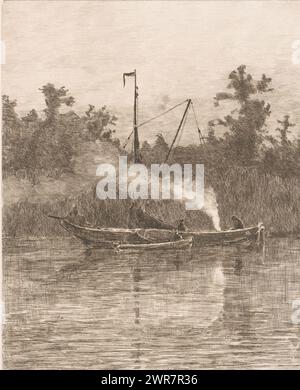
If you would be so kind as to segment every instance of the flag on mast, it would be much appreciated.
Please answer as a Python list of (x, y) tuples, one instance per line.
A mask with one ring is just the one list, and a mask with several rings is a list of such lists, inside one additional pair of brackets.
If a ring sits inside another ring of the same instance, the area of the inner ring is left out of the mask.
[(123, 87), (125, 87), (125, 77), (130, 77), (135, 76), (135, 71), (133, 72), (127, 73), (123, 73)]

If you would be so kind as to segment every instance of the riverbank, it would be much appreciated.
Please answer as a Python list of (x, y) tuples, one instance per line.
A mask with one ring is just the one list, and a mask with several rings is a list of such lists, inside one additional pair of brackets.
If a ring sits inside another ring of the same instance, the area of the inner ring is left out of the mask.
[[(222, 178), (211, 178), (211, 183), (215, 191), (222, 230), (228, 229), (231, 225), (231, 216), (234, 214), (239, 216), (247, 226), (255, 225), (259, 222), (263, 222), (268, 233), (272, 235), (300, 235), (300, 180), (296, 178), (283, 179), (276, 176), (261, 174), (255, 170), (243, 169), (234, 169)], [(4, 205), (3, 216), (3, 235), (12, 237), (31, 236), (53, 236), (65, 234), (54, 219), (47, 218), (48, 214), (63, 216), (67, 215), (76, 204), (80, 214), (84, 216), (88, 225), (99, 227), (128, 227), (129, 210), (132, 200), (100, 200), (96, 197), (95, 184), (88, 186), (83, 186), (82, 190), (74, 196), (61, 195), (55, 199), (40, 197), (33, 200), (25, 197), (9, 205)], [(185, 217), (187, 226), (191, 229), (208, 230), (215, 230), (210, 216), (201, 211), (192, 211), (186, 212), (183, 203), (170, 200), (162, 201), (145, 201), (146, 210), (150, 213), (173, 224), (177, 223), (179, 219)]]
[(267, 231), (271, 234), (283, 235), (300, 233), (300, 178), (296, 177), (288, 178), (283, 178), (269, 174), (261, 173), (257, 169), (243, 168), (236, 168), (229, 171), (227, 175), (217, 180), (212, 179), (212, 183), (216, 193), (219, 207), (219, 212), (222, 229), (229, 225), (231, 216), (234, 214), (238, 215), (247, 225), (252, 225), (262, 221), (266, 227)]

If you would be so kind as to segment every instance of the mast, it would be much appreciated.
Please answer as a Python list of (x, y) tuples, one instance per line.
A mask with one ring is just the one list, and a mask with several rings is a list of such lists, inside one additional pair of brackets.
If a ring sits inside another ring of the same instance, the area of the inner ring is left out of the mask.
[(125, 88), (125, 83), (126, 77), (134, 77), (134, 100), (133, 121), (133, 130), (128, 139), (128, 141), (132, 133), (134, 134), (133, 147), (134, 161), (135, 163), (139, 163), (141, 162), (140, 149), (138, 133), (138, 102), (138, 89), (137, 85), (136, 68), (133, 72), (125, 73), (123, 73), (123, 85)]
[(140, 148), (138, 132), (138, 119), (137, 115), (138, 103), (138, 90), (137, 83), (136, 70), (134, 70), (134, 107), (133, 122), (134, 138), (133, 143), (134, 161), (135, 163), (139, 163), (141, 162), (140, 153)]

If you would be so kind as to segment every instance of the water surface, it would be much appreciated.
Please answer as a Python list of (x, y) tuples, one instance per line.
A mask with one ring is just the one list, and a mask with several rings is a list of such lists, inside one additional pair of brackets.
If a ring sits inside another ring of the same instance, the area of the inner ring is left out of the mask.
[(5, 327), (3, 336), (4, 366), (9, 369), (170, 369), (233, 368), (300, 368), (300, 314), (297, 310), (297, 298), (300, 306), (300, 241), (295, 239), (268, 239), (264, 252), (248, 252), (235, 248), (210, 248), (176, 252), (134, 252), (90, 251), (73, 239), (58, 238), (29, 240), (15, 239), (6, 240), (4, 251), (4, 291), (6, 303)]

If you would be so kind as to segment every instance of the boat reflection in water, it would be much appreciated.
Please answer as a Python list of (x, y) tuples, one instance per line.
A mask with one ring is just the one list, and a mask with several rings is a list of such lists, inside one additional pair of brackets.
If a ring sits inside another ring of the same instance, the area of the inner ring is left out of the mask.
[[(197, 251), (183, 252), (158, 252), (154, 253), (119, 253), (116, 260), (126, 268), (121, 271), (128, 274), (128, 294), (122, 298), (118, 305), (110, 309), (111, 318), (117, 318), (119, 330), (123, 328), (121, 344), (131, 344), (127, 347), (135, 364), (134, 368), (143, 368), (148, 359), (153, 360), (154, 367), (159, 367), (159, 360), (167, 362), (166, 357), (182, 353), (177, 341), (193, 345), (194, 341), (190, 337), (194, 334), (202, 333), (223, 315), (224, 295), (224, 280), (222, 264), (222, 260), (214, 259), (213, 250), (210, 258), (209, 251), (206, 251), (206, 258), (201, 260)], [(102, 251), (89, 251), (89, 262), (93, 258), (95, 262)], [(161, 356), (154, 356), (157, 347), (162, 351)]]
[(84, 250), (76, 241), (64, 239), (27, 241), (18, 239), (5, 248), (6, 320), (4, 331), (4, 361), (6, 368), (33, 368), (122, 369), (131, 368), (172, 369), (220, 368), (299, 367), (300, 356), (299, 339), (299, 326), (292, 322), (292, 303), (300, 297), (300, 249), (298, 240), (268, 240), (264, 259), (261, 252), (244, 251), (233, 247), (197, 248), (187, 251), (163, 251), (132, 253), (103, 250)]

